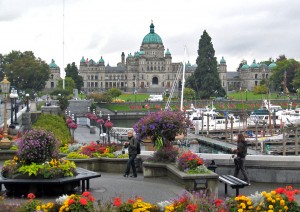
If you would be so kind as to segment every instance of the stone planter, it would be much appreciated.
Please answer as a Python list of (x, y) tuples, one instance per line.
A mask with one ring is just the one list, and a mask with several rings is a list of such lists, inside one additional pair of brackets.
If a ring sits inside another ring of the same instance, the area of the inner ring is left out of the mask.
[[(82, 168), (87, 169), (92, 171), (101, 172), (123, 173), (125, 172), (127, 164), (128, 158), (91, 158), (89, 159), (67, 159), (74, 162), (75, 162), (76, 166)], [(137, 165), (141, 164), (141, 158), (138, 156), (136, 160), (137, 171), (142, 173), (142, 168)]]
[(200, 184), (201, 189), (207, 190), (208, 193), (214, 195), (216, 198), (218, 195), (218, 185), (219, 181), (218, 179), (219, 175), (213, 172), (212, 172), (208, 174), (187, 174), (179, 170), (175, 165), (176, 164), (157, 163), (149, 162), (143, 162), (143, 173), (145, 178), (150, 177), (159, 177), (166, 176), (172, 179), (183, 186), (185, 189), (189, 191), (198, 190), (197, 186), (199, 186)]

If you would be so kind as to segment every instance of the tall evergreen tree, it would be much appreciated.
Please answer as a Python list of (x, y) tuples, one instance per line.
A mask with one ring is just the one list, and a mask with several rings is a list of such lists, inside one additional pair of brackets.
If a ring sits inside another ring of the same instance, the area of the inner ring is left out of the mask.
[(186, 86), (191, 88), (195, 90), (200, 98), (208, 98), (211, 96), (225, 96), (225, 91), (222, 87), (217, 68), (217, 60), (215, 56), (215, 51), (211, 42), (211, 38), (205, 30), (203, 33), (199, 42), (198, 56), (196, 60), (197, 67), (194, 73), (187, 80)]
[(66, 68), (65, 69), (66, 73), (66, 77), (69, 77), (73, 79), (75, 83), (75, 88), (79, 90), (77, 91), (80, 91), (83, 85), (83, 80), (82, 76), (81, 76), (77, 73), (79, 72), (77, 67), (74, 61), (72, 64), (68, 64)]

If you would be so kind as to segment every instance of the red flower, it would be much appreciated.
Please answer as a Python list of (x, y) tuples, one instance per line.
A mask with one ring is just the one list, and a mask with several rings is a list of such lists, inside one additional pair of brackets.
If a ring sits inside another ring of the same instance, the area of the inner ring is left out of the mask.
[(68, 127), (72, 129), (77, 129), (78, 125), (74, 123), (70, 123), (69, 125), (68, 123)]
[(88, 204), (87, 200), (85, 199), (87, 198), (80, 198), (79, 200), (80, 204), (84, 206)]
[(104, 120), (102, 119), (97, 119), (97, 123), (99, 124), (103, 124), (104, 122)]
[(67, 118), (66, 122), (67, 124), (68, 125), (74, 121), (70, 118)]
[(75, 204), (76, 204), (76, 201), (73, 199), (69, 199), (68, 204), (68, 205)]
[(130, 199), (129, 198), (127, 202), (130, 204), (133, 204), (135, 201), (136, 200)]
[(285, 190), (284, 188), (280, 187), (276, 189), (275, 192), (279, 194), (283, 193)]
[(29, 193), (27, 196), (28, 199), (34, 199), (35, 197), (36, 196), (32, 193)]
[(113, 123), (109, 120), (107, 120), (104, 125), (105, 127), (110, 129), (111, 128), (113, 127)]
[(82, 197), (83, 196), (87, 197), (91, 195), (91, 193), (87, 191), (86, 191), (82, 193)]
[(117, 197), (115, 197), (113, 203), (114, 206), (119, 207), (122, 203), (122, 202), (121, 198)]
[(214, 202), (217, 207), (220, 207), (223, 202), (224, 201), (220, 199), (216, 199)]
[(195, 212), (197, 209), (197, 205), (195, 204), (190, 204), (186, 206), (186, 212)]

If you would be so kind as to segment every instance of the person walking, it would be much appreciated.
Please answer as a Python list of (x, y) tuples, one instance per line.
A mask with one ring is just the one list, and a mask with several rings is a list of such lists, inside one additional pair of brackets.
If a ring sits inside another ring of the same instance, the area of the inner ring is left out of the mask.
[[(237, 139), (237, 149), (234, 149), (232, 150), (234, 154), (234, 155), (231, 156), (234, 157), (234, 161), (235, 167), (234, 176), (236, 177), (238, 176), (240, 169), (242, 173), (246, 182), (250, 185), (250, 181), (245, 168), (245, 160), (247, 153), (247, 144), (243, 134), (239, 133)], [(236, 153), (236, 158), (235, 156)]]
[(137, 174), (135, 164), (135, 159), (137, 155), (137, 150), (138, 140), (133, 136), (133, 132), (134, 131), (130, 130), (128, 132), (128, 142), (125, 143), (125, 147), (128, 146), (128, 151), (129, 159), (127, 163), (127, 167), (124, 175), (123, 176), (127, 178), (130, 172), (130, 166), (132, 169), (132, 175), (129, 177), (133, 177), (136, 178), (137, 176)]

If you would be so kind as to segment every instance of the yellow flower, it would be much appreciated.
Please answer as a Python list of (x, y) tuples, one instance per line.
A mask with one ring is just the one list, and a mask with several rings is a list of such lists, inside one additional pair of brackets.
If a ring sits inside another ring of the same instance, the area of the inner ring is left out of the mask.
[(36, 210), (38, 211), (42, 209), (41, 208), (40, 206), (36, 206)]
[(280, 205), (283, 206), (285, 205), (285, 200), (281, 199), (283, 200), (280, 200)]
[(273, 205), (269, 205), (269, 207), (268, 205), (269, 209), (273, 209), (274, 208)]
[(273, 195), (277, 194), (276, 193), (276, 191), (272, 190), (270, 193)]
[(284, 208), (287, 212), (288, 209), (288, 206), (284, 206)]
[(247, 205), (251, 205), (253, 203), (251, 201), (247, 201)]
[(266, 212), (275, 212), (273, 210), (269, 210)]
[(238, 209), (238, 212), (243, 212), (243, 209)]

